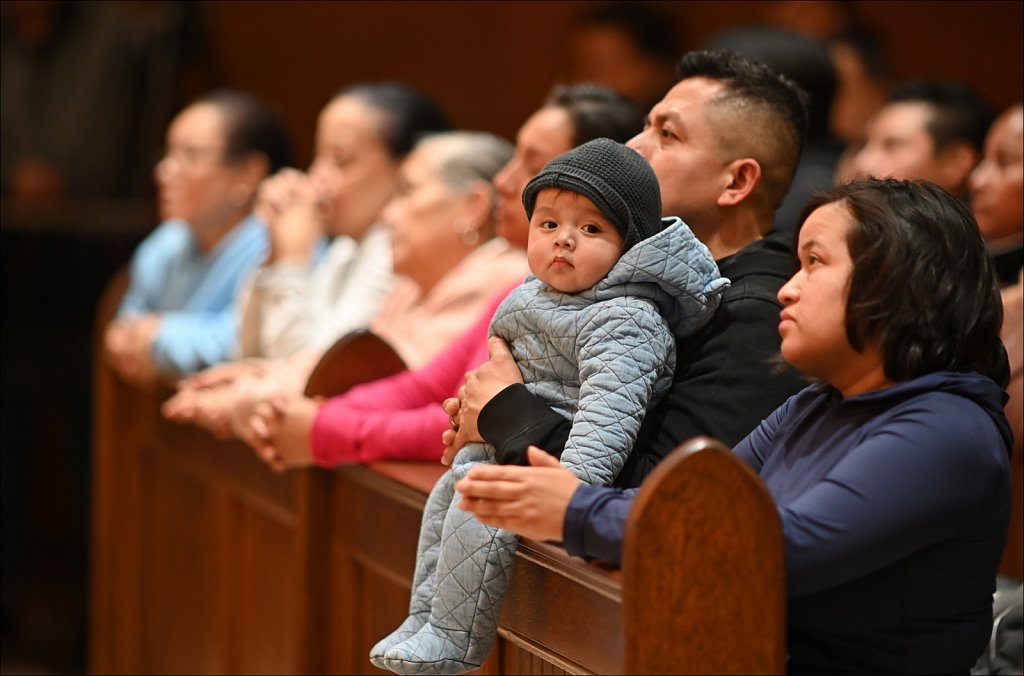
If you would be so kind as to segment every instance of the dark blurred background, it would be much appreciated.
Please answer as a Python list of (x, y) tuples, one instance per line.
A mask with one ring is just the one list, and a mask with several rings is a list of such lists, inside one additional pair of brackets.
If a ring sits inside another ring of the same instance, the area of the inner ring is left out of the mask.
[[(595, 50), (582, 63), (572, 40), (581, 19), (601, 2), (58, 2), (3, 2), (2, 6), (2, 96), (0, 100), (3, 164), (2, 251), (2, 373), (3, 611), (3, 673), (67, 673), (84, 671), (87, 630), (90, 401), (94, 309), (107, 279), (126, 263), (133, 248), (156, 224), (151, 172), (167, 122), (188, 101), (214, 86), (248, 89), (280, 106), (302, 164), (309, 160), (317, 112), (336, 90), (355, 81), (403, 80), (433, 95), (459, 127), (492, 131), (510, 138), (555, 82), (590, 76), (599, 63)], [(851, 37), (868, 48), (871, 76), (881, 83), (911, 77), (952, 78), (969, 84), (998, 111), (1023, 97), (1022, 2), (746, 2), (645, 2), (663, 15), (676, 53), (701, 46), (724, 29), (748, 24), (780, 23), (818, 38)]]

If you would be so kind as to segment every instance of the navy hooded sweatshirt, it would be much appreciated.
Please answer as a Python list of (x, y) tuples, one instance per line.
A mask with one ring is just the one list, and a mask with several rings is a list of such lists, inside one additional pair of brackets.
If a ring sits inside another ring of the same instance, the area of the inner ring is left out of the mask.
[[(844, 400), (834, 388), (817, 385), (804, 389), (779, 408), (733, 450), (758, 472), (779, 508), (786, 548), (789, 673), (966, 673), (979, 657), (990, 635), (992, 594), (999, 561), (1006, 542), (1011, 496), (1009, 460), (1012, 436), (1003, 412), (1005, 394), (991, 379), (974, 373), (938, 372)], [(565, 520), (565, 545), (571, 554), (617, 562), (632, 492), (583, 485), (574, 496)]]

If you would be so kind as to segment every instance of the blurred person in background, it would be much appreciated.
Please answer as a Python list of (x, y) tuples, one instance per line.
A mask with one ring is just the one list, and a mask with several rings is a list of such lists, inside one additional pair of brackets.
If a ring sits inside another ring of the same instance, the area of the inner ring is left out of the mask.
[[(970, 176), (971, 206), (994, 262), (1000, 281), (1004, 315), (1001, 336), (1008, 355), (1011, 373), (1007, 392), (1010, 398), (1005, 407), (1005, 412), (1014, 433), (1014, 454), (1011, 461), (1016, 489), (1020, 490), (1022, 479), (1021, 455), (1024, 451), (1024, 105), (1016, 103), (1001, 113), (992, 125), (986, 138), (984, 156)], [(1018, 548), (1008, 547), (1004, 555), (1003, 571), (1020, 570), (1022, 553)], [(1012, 507), (1010, 534), (1022, 532), (1023, 507), (1018, 500)]]
[(399, 189), (400, 167), (423, 134), (450, 129), (444, 112), (422, 92), (402, 83), (376, 82), (351, 85), (341, 90), (322, 110), (317, 123), (315, 157), (307, 173), (286, 169), (261, 186), (258, 209), (270, 226), (270, 252), (243, 287), (238, 300), (241, 328), (239, 360), (206, 370), (179, 383), (179, 392), (165, 404), (165, 414), (179, 422), (194, 421), (221, 436), (231, 436), (230, 418), (234, 405), (248, 406), (248, 392), (274, 387), (299, 391), (321, 355), (341, 336), (369, 325), (396, 289), (390, 229), (378, 219), (381, 210)]
[(672, 17), (649, 5), (635, 2), (612, 2), (597, 6), (584, 14), (571, 32), (569, 40), (569, 65), (567, 77), (570, 82), (591, 83), (606, 86), (626, 96), (644, 111), (657, 102), (676, 81), (674, 67), (679, 54), (675, 25)]
[(854, 177), (894, 178), (904, 180), (924, 180), (934, 182), (955, 197), (967, 199), (967, 179), (981, 158), (985, 136), (994, 116), (990, 107), (964, 84), (953, 81), (913, 80), (894, 87), (886, 103), (871, 120), (866, 129), (865, 144), (853, 158), (849, 167)]
[(129, 283), (116, 317), (107, 328), (104, 342), (109, 363), (124, 379), (137, 385), (148, 385), (160, 378), (189, 373), (230, 358), (236, 349), (237, 325), (234, 315), (234, 299), (241, 279), (266, 253), (266, 227), (252, 212), (255, 195), (262, 180), (291, 161), (291, 151), (284, 127), (275, 110), (249, 94), (222, 89), (198, 100), (178, 114), (167, 132), (167, 147), (154, 172), (158, 188), (160, 215), (165, 221), (143, 241), (132, 257)]
[(985, 141), (984, 156), (969, 178), (972, 209), (996, 263), (996, 269), (1003, 284), (1011, 284), (1017, 281), (1024, 263), (1024, 108), (1018, 102), (1003, 112), (992, 125)]
[[(455, 395), (467, 371), (485, 362), (488, 354), (488, 331), (494, 311), (515, 284), (498, 293), (472, 326), (426, 366), (365, 384), (324, 402), (304, 396), (259, 408), (252, 422), (249, 442), (262, 460), (277, 471), (316, 464), (327, 468), (344, 463), (366, 463), (383, 460), (438, 461), (444, 448), (440, 438), (451, 422), (439, 403)], [(520, 196), (527, 182), (553, 157), (579, 144), (600, 137), (625, 141), (640, 130), (643, 116), (627, 98), (608, 88), (589, 84), (554, 87), (543, 106), (526, 120), (518, 132), (514, 154), (492, 179), (497, 200), (494, 214), (496, 231), (515, 248), (526, 249), (528, 224)]]
[(830, 116), (830, 131), (833, 136), (856, 150), (863, 141), (864, 130), (868, 121), (885, 102), (888, 89), (888, 72), (879, 38), (858, 13), (856, 3), (845, 0), (778, 0), (758, 4), (760, 19), (767, 24), (787, 27), (826, 44), (836, 73), (838, 85)]

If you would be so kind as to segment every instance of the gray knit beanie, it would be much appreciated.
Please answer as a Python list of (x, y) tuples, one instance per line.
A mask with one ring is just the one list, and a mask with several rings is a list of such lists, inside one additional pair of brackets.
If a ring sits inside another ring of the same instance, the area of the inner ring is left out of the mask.
[(605, 215), (623, 237), (623, 251), (630, 249), (633, 245), (662, 230), (660, 189), (655, 175), (648, 162), (635, 151), (607, 138), (598, 138), (553, 158), (525, 187), (522, 199), (528, 218), (532, 218), (537, 195), (544, 189), (557, 188), (585, 196)]

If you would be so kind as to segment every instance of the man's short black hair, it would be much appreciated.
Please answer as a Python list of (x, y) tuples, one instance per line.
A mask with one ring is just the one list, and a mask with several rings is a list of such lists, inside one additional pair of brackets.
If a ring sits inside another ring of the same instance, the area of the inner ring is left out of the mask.
[(729, 128), (727, 136), (747, 154), (752, 155), (760, 148), (762, 157), (756, 157), (761, 165), (763, 190), (772, 209), (777, 209), (789, 190), (802, 150), (808, 127), (807, 95), (796, 83), (761, 63), (728, 51), (691, 51), (684, 55), (676, 65), (680, 80), (699, 77), (723, 83), (724, 92), (709, 103), (721, 112), (732, 111), (742, 118), (744, 124)]
[(984, 146), (985, 135), (994, 118), (994, 113), (991, 107), (969, 88), (963, 84), (955, 81), (911, 80), (895, 86), (886, 103), (924, 103), (929, 105), (933, 112), (926, 128), (933, 140), (936, 152), (940, 151), (956, 140), (966, 140), (980, 153)]
[(808, 96), (808, 130), (807, 135), (809, 139), (824, 139), (830, 136), (830, 115), (838, 84), (834, 67), (825, 43), (795, 31), (780, 26), (754, 25), (734, 28), (715, 35), (708, 45), (710, 49), (735, 52), (751, 60), (764, 64), (772, 70), (796, 83)]

